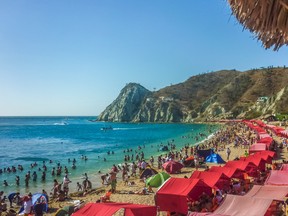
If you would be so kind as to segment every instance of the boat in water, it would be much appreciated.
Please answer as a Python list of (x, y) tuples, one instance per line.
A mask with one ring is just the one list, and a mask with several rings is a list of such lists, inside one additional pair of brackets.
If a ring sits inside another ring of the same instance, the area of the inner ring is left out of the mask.
[(101, 130), (105, 131), (109, 130), (113, 130), (113, 127), (111, 126), (107, 126), (109, 127), (102, 127)]

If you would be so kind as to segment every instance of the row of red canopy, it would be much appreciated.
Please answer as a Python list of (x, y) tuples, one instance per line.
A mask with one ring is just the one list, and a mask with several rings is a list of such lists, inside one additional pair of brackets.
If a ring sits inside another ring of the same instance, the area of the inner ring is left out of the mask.
[[(216, 187), (221, 188), (232, 178), (243, 178), (243, 170), (246, 170), (245, 165), (239, 165), (244, 161), (232, 161), (228, 166), (220, 167), (212, 166), (209, 171), (202, 172), (198, 171), (193, 172), (190, 178), (171, 178), (158, 190), (156, 198), (156, 203), (160, 208), (160, 210), (173, 211), (187, 213), (187, 196), (191, 200), (197, 200), (204, 191), (208, 196), (212, 194), (212, 188)], [(257, 215), (264, 215), (267, 211), (273, 200), (281, 200), (288, 194), (288, 164), (283, 164), (280, 170), (271, 170), (270, 174), (265, 182), (264, 186), (256, 185), (244, 196), (231, 195), (227, 195), (224, 201), (214, 213), (200, 213), (196, 212), (187, 214), (191, 216), (199, 216), (208, 215), (212, 216), (229, 215), (250, 215), (255, 213)], [(145, 216), (147, 215), (156, 216), (157, 212), (156, 206), (143, 205), (127, 203), (89, 203), (84, 207), (72, 215), (75, 216), (93, 216), (112, 215), (121, 209), (124, 209), (124, 216)], [(257, 157), (264, 159), (268, 162), (274, 156), (274, 152), (266, 151), (254, 155), (250, 155), (247, 159), (252, 161)], [(252, 209), (249, 207), (253, 205)]]
[[(127, 216), (157, 215), (157, 206), (162, 211), (172, 211), (187, 214), (188, 209), (187, 202), (187, 198), (191, 200), (198, 200), (200, 195), (204, 192), (210, 196), (212, 193), (212, 188), (216, 188), (221, 189), (230, 182), (231, 178), (245, 179), (245, 174), (253, 177), (257, 176), (259, 172), (265, 170), (266, 163), (271, 164), (276, 152), (268, 151), (273, 141), (272, 137), (262, 128), (271, 129), (276, 135), (280, 135), (288, 138), (288, 132), (282, 128), (271, 125), (267, 125), (259, 120), (254, 120), (250, 121), (244, 120), (244, 123), (258, 134), (259, 140), (250, 147), (249, 153), (256, 153), (242, 158), (237, 161), (228, 161), (223, 167), (213, 166), (207, 171), (194, 171), (190, 178), (169, 178), (157, 191), (155, 200), (156, 206), (142, 205), (127, 203), (90, 203), (72, 215), (75, 216), (90, 216), (111, 215), (124, 208), (124, 214)], [(259, 194), (263, 194), (268, 190), (271, 197), (271, 188), (268, 187), (288, 185), (288, 165), (283, 165), (280, 171), (271, 171), (265, 183), (265, 188), (254, 187), (245, 197), (242, 196), (228, 195), (222, 205), (213, 213), (193, 213), (189, 215), (211, 215), (238, 214), (238, 212), (244, 213), (245, 210), (249, 212), (249, 206), (254, 205), (260, 205), (257, 209), (262, 208), (263, 213), (272, 204), (270, 199), (263, 199), (259, 202)], [(277, 190), (278, 197), (283, 194), (288, 192), (288, 187), (283, 188), (273, 189), (275, 194)], [(232, 207), (231, 203), (237, 205)]]
[[(206, 215), (214, 216), (225, 215), (260, 215), (274, 215), (272, 210), (271, 205), (274, 200), (280, 201), (284, 200), (288, 193), (288, 164), (283, 164), (280, 170), (271, 170), (264, 184), (265, 185), (254, 185), (252, 189), (244, 196), (231, 195), (227, 195), (223, 203), (212, 213), (207, 213)], [(197, 212), (189, 215), (197, 216), (201, 216)], [(253, 206), (253, 208), (250, 207)]]
[(74, 216), (111, 216), (121, 209), (124, 209), (124, 215), (127, 216), (148, 216), (146, 215), (156, 216), (157, 214), (157, 210), (156, 206), (142, 205), (138, 204), (126, 203), (88, 203), (82, 208), (76, 212), (71, 215)]
[(273, 141), (273, 139), (267, 132), (264, 128), (265, 128), (266, 124), (265, 124), (260, 120), (243, 120), (243, 124), (244, 123), (252, 130), (258, 134), (259, 140), (255, 143), (250, 146), (249, 151), (250, 154), (256, 152), (260, 151), (269, 150)]
[(244, 179), (245, 173), (251, 176), (257, 176), (259, 172), (258, 170), (264, 171), (266, 163), (272, 163), (272, 160), (275, 155), (275, 153), (271, 151), (262, 151), (241, 159), (237, 161), (230, 161), (226, 163), (224, 167), (213, 166), (207, 171), (194, 171), (190, 178), (170, 178), (158, 189), (156, 197), (156, 202), (159, 207), (161, 211), (174, 211), (186, 214), (188, 209), (187, 202), (187, 196), (189, 200), (198, 200), (200, 195), (204, 192), (211, 196), (213, 188), (223, 189), (223, 187), (229, 185), (231, 178), (235, 178)]
[(266, 124), (260, 120), (251, 120), (251, 122), (255, 123), (261, 127), (267, 129), (271, 130), (275, 135), (282, 137), (288, 138), (288, 130), (286, 130), (283, 128), (279, 126), (272, 125)]

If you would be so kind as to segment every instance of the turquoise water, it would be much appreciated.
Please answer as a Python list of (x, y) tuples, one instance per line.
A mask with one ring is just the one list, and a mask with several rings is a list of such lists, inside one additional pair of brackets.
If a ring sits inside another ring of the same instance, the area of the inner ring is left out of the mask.
[[(203, 132), (208, 135), (208, 125), (202, 124), (144, 124), (91, 122), (96, 117), (0, 117), (0, 168), (15, 166), (19, 164), (23, 165), (24, 171), (20, 172), (18, 169), (16, 173), (7, 173), (0, 174), (0, 189), (6, 192), (19, 191), (22, 193), (40, 191), (44, 188), (49, 192), (52, 187), (52, 182), (54, 178), (61, 182), (64, 175), (57, 177), (51, 175), (52, 166), (57, 168), (57, 163), (68, 167), (69, 172), (69, 176), (73, 183), (70, 187), (72, 191), (76, 189), (75, 185), (77, 181), (82, 182), (81, 176), (86, 172), (93, 184), (93, 187), (100, 186), (99, 170), (103, 173), (107, 172), (111, 165), (123, 162), (124, 156), (123, 150), (128, 148), (136, 151), (140, 145), (147, 159), (152, 155), (159, 154), (157, 145), (162, 142), (164, 144), (174, 139), (178, 149), (186, 144), (195, 144), (196, 140), (190, 137)], [(31, 180), (28, 188), (25, 187), (24, 180), (25, 174), (29, 171), (37, 171), (38, 177), (36, 183)], [(37, 169), (42, 167), (44, 160), (48, 169), (45, 182), (41, 181), (41, 172)], [(76, 164), (77, 168), (73, 171), (71, 168), (72, 163), (68, 163), (68, 158), (77, 160)], [(20, 175), (20, 186), (16, 186), (15, 181), (15, 175)], [(30, 168), (30, 164), (36, 162), (39, 164), (36, 168)], [(7, 179), (9, 186), (3, 187), (2, 182)], [(101, 130), (101, 128), (112, 126), (113, 130)], [(88, 157), (87, 161), (81, 160), (81, 154)], [(107, 151), (114, 151), (115, 155), (108, 155)], [(212, 131), (216, 131), (218, 127), (213, 125)], [(104, 163), (104, 157), (108, 160)], [(49, 163), (51, 159), (53, 163)]]

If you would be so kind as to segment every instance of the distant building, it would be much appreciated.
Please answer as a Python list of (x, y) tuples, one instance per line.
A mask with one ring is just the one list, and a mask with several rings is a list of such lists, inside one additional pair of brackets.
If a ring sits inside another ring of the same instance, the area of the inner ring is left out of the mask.
[(268, 101), (269, 98), (265, 96), (261, 97), (258, 97), (257, 102), (259, 103)]
[(174, 100), (174, 98), (172, 97), (167, 97), (161, 96), (158, 98), (164, 102), (170, 102)]
[(146, 101), (148, 102), (152, 102), (156, 100), (153, 98), (147, 98)]

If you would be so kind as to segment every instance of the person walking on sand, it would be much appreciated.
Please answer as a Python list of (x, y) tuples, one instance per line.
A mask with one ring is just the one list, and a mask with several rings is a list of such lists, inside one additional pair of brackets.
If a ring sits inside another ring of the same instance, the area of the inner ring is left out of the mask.
[(249, 155), (249, 153), (247, 151), (246, 149), (244, 153), (245, 157), (248, 157)]
[(77, 184), (77, 189), (78, 193), (80, 191), (82, 191), (82, 186), (78, 181)]
[(116, 191), (117, 179), (116, 174), (117, 176), (117, 173), (113, 171), (112, 171), (108, 174), (110, 174), (111, 184), (111, 189), (112, 193), (115, 193)]
[(229, 159), (229, 155), (230, 157), (231, 151), (229, 147), (228, 147), (226, 151), (227, 159), (228, 161)]
[(24, 216), (27, 216), (31, 213), (33, 204), (32, 203), (32, 195), (30, 192), (27, 197), (26, 195), (23, 200), (24, 201), (23, 205), (24, 211), (23, 209)]
[(20, 193), (19, 192), (15, 193), (12, 193), (8, 195), (8, 198), (10, 205), (11, 208), (14, 206), (12, 205), (14, 200), (17, 200), (17, 203), (19, 203), (19, 201), (21, 198), (20, 197)]
[(105, 183), (108, 184), (107, 177), (108, 179), (108, 173), (107, 173), (103, 175), (101, 175), (102, 185)]
[(57, 180), (58, 179), (54, 179), (53, 184), (53, 188), (51, 189), (53, 192), (53, 197), (56, 197), (58, 192), (59, 192), (60, 188), (59, 189), (59, 184)]

